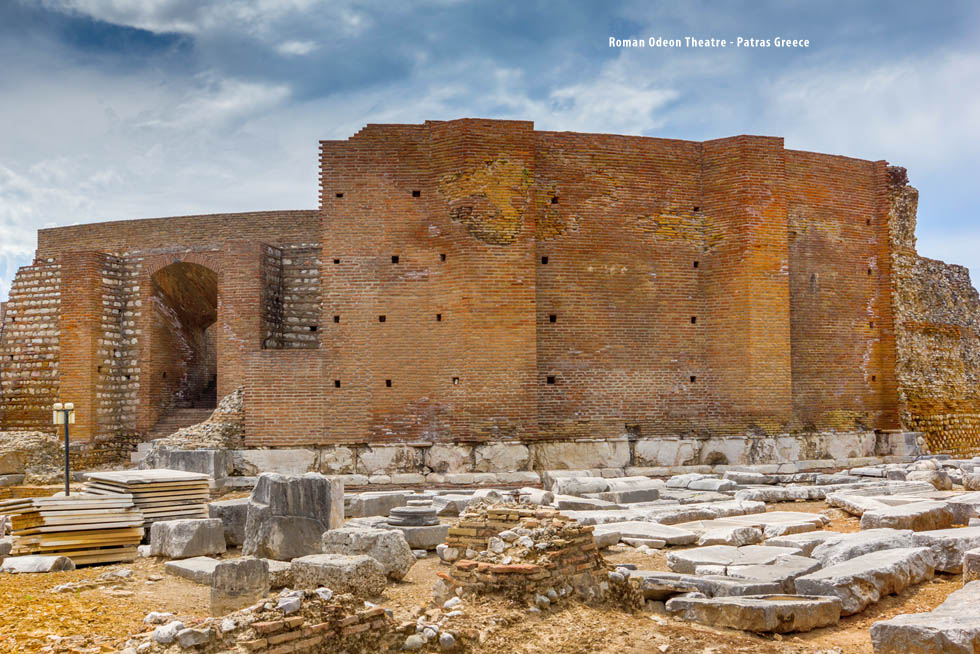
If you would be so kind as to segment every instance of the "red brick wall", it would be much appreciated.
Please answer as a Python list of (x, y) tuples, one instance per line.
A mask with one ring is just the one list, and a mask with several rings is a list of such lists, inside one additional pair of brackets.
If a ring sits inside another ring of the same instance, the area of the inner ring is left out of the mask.
[(793, 408), (803, 424), (827, 425), (843, 429), (895, 427), (894, 361), (888, 274), (887, 233), (880, 192), (884, 184), (884, 163), (794, 151), (785, 151), (786, 162), (793, 341)]
[[(63, 385), (82, 396), (99, 385), (115, 394), (104, 415), (148, 430), (173, 390), (161, 382), (163, 371), (179, 373), (179, 330), (163, 329), (152, 303), (152, 274), (176, 260), (198, 262), (218, 275), (218, 321), (215, 326), (220, 396), (245, 385), (249, 443), (262, 445), (397, 440), (462, 440), (714, 434), (896, 426), (895, 347), (890, 302), (887, 180), (884, 163), (785, 150), (781, 138), (740, 136), (701, 143), (655, 138), (534, 131), (530, 122), (467, 120), (409, 125), (370, 125), (346, 141), (321, 141), (320, 210), (181, 217), (41, 230), (39, 256), (71, 252), (67, 286), (80, 285), (79, 301), (61, 310), (61, 321), (87, 317), (62, 344)], [(114, 360), (109, 380), (87, 370), (100, 333), (126, 344), (121, 363)], [(25, 384), (26, 359), (16, 370), (9, 365), (5, 390)], [(13, 295), (4, 324), (28, 305)]]

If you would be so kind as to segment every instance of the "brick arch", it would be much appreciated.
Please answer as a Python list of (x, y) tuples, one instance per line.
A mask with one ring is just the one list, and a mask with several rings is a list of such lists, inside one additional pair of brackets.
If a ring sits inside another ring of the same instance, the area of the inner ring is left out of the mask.
[(223, 266), (223, 258), (220, 251), (186, 251), (151, 255), (144, 258), (144, 272), (150, 277), (166, 267), (175, 263), (191, 263), (203, 266), (216, 273), (220, 282)]

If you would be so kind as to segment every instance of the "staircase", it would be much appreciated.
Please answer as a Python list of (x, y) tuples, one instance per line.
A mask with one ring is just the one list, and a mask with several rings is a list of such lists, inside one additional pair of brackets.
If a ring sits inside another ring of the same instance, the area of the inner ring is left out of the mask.
[(209, 408), (174, 408), (162, 416), (151, 430), (147, 436), (147, 440), (167, 437), (177, 430), (200, 423), (208, 419), (214, 410), (213, 406)]

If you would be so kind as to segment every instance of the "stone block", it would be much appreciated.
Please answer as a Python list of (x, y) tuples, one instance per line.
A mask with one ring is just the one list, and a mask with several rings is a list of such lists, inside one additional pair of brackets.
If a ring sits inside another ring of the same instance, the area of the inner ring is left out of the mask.
[(0, 564), (0, 572), (13, 574), (26, 573), (43, 573), (75, 570), (74, 562), (66, 556), (48, 555), (26, 555), (24, 556), (7, 556)]
[(890, 594), (898, 593), (910, 586), (932, 578), (934, 573), (933, 559), (928, 549), (919, 547), (891, 549), (871, 552), (796, 579), (796, 589), (798, 593), (810, 595), (837, 596), (841, 601), (841, 615), (853, 615)]
[(620, 538), (651, 539), (663, 540), (669, 545), (685, 545), (695, 543), (698, 537), (692, 532), (674, 527), (653, 522), (637, 521), (627, 521), (598, 525), (594, 528), (593, 535), (600, 535), (612, 532), (618, 533)]
[(326, 587), (337, 593), (350, 593), (357, 596), (370, 598), (379, 596), (386, 588), (386, 577), (382, 565), (372, 557), (365, 555), (318, 554), (296, 558), (290, 563), (295, 587), (304, 589)]
[(776, 594), (783, 592), (781, 584), (777, 582), (735, 578), (719, 575), (703, 575), (681, 574), (670, 572), (636, 570), (630, 572), (630, 581), (647, 599), (665, 599), (677, 593), (690, 592), (692, 589), (709, 597), (737, 597), (749, 595)]
[(448, 535), (449, 525), (441, 525), (413, 526), (400, 526), (392, 528), (401, 531), (411, 549), (435, 550), (438, 545), (444, 543)]
[(343, 527), (324, 532), (322, 536), (322, 552), (329, 554), (365, 554), (372, 557), (380, 563), (388, 577), (395, 580), (402, 580), (416, 560), (411, 548), (402, 533), (396, 529), (370, 529)]
[(231, 547), (237, 547), (243, 545), (245, 538), (245, 529), (249, 502), (248, 497), (230, 500), (217, 501), (209, 503), (209, 518), (221, 520), (223, 527), (226, 546)]
[(159, 468), (206, 474), (215, 480), (233, 475), (235, 461), (233, 451), (213, 449), (183, 450), (164, 448), (154, 448), (147, 455), (140, 464), (140, 469), (150, 469)]
[(240, 558), (220, 562), (215, 567), (211, 578), (210, 609), (211, 615), (223, 615), (246, 607), (267, 596), (271, 588), (268, 564), (265, 560), (257, 558)]
[(472, 457), (473, 453), (473, 447), (466, 445), (435, 443), (424, 451), (424, 465), (436, 473), (457, 473), (473, 471)]
[(266, 472), (271, 472), (288, 475), (301, 475), (307, 472), (315, 471), (317, 454), (314, 450), (299, 448), (288, 448), (286, 449), (258, 449), (238, 450), (234, 451), (235, 463), (235, 469), (245, 475), (253, 476)]
[(358, 450), (356, 466), (356, 472), (370, 476), (375, 475), (389, 475), (395, 472), (421, 472), (424, 465), (424, 449), (405, 445), (375, 445)]
[[(348, 475), (354, 473), (356, 468), (355, 463), (356, 459), (355, 452), (352, 448), (338, 445), (325, 447), (319, 450), (318, 455), (318, 468), (321, 473), (327, 475)], [(351, 485), (357, 485), (352, 482)]]
[(381, 491), (360, 493), (352, 496), (345, 503), (345, 518), (352, 518), (376, 516), (387, 516), (393, 508), (405, 506), (408, 499), (415, 494), (407, 491)]
[(767, 565), (786, 555), (799, 555), (801, 551), (795, 548), (752, 545), (737, 547), (722, 545), (715, 545), (667, 553), (667, 566), (674, 572), (684, 574), (701, 574), (698, 569), (717, 569), (724, 575), (724, 569), (730, 566)]
[(699, 538), (697, 542), (698, 546), (724, 545), (737, 546), (741, 546), (758, 544), (764, 540), (763, 532), (759, 529), (752, 526), (741, 525), (739, 526), (723, 527), (705, 532)]
[(891, 549), (913, 547), (911, 530), (874, 529), (855, 533), (840, 534), (836, 537), (828, 539), (813, 549), (811, 557), (820, 561), (825, 566), (832, 566), (874, 552)]
[(936, 570), (948, 573), (957, 574), (962, 571), (963, 557), (966, 552), (980, 547), (980, 527), (965, 527), (919, 532), (912, 535), (912, 546), (929, 548), (933, 557)]
[(739, 565), (727, 566), (724, 571), (726, 576), (734, 578), (779, 583), (784, 593), (796, 594), (795, 579), (816, 572), (822, 567), (820, 563), (814, 559), (796, 555), (786, 555), (779, 557), (770, 563), (740, 566)]
[(799, 533), (775, 537), (766, 540), (767, 545), (779, 547), (797, 547), (802, 551), (802, 555), (809, 557), (813, 551), (817, 546), (829, 541), (834, 540), (843, 535), (838, 532), (822, 531), (812, 531), (814, 532)]
[(204, 556), (200, 556), (181, 560), (169, 561), (164, 564), (164, 569), (165, 573), (192, 581), (199, 584), (210, 585), (213, 572), (220, 560), (210, 557)]
[(946, 502), (924, 501), (902, 505), (866, 510), (861, 517), (861, 529), (887, 528), (898, 529), (908, 529), (914, 531), (925, 531), (950, 528), (953, 523), (953, 512)]
[(629, 444), (625, 438), (621, 440), (589, 441), (554, 441), (533, 443), (529, 446), (535, 469), (544, 470), (595, 468), (622, 468), (629, 464), (630, 459)]
[(150, 555), (172, 559), (180, 559), (225, 553), (226, 549), (224, 527), (221, 519), (182, 519), (178, 520), (160, 521), (152, 523), (150, 533)]
[(515, 472), (528, 470), (531, 454), (529, 449), (526, 445), (519, 443), (493, 442), (476, 446), (473, 450), (473, 457), (474, 461), (473, 470), (477, 472)]
[(285, 588), (291, 588), (293, 585), (291, 566), (291, 562), (280, 561), (272, 559), (264, 559), (268, 565), (270, 588), (274, 590)]
[(980, 616), (975, 609), (980, 602), (980, 582), (973, 581), (948, 596), (944, 602), (930, 612), (898, 615), (888, 620), (876, 622), (871, 626), (870, 633), (875, 654), (973, 654), (980, 650)]
[(459, 516), (465, 509), (471, 501), (471, 495), (439, 495), (432, 498), (432, 503), (439, 516)]
[(637, 465), (651, 467), (671, 467), (695, 464), (699, 462), (701, 446), (699, 441), (692, 439), (660, 438), (648, 438), (635, 441), (635, 457)]
[(243, 555), (282, 560), (287, 560), (319, 551), (322, 532), (341, 526), (344, 516), (343, 483), (337, 478), (310, 473), (300, 476), (286, 476), (275, 473), (265, 473), (260, 476), (249, 500)]
[(980, 580), (980, 549), (972, 549), (964, 552), (962, 562), (962, 567), (963, 583), (966, 584), (970, 582)]
[(780, 633), (803, 632), (835, 624), (839, 621), (841, 613), (840, 601), (834, 597), (820, 597), (773, 595), (743, 597), (699, 598), (679, 597), (667, 600), (666, 611), (687, 620), (718, 627), (726, 627), (760, 633)]

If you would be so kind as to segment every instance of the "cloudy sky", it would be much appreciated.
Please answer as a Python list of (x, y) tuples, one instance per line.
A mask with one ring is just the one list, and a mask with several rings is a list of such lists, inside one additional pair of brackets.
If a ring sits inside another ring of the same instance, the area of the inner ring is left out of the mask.
[[(17, 267), (31, 262), (38, 227), (108, 220), (199, 213), (316, 207), (317, 139), (349, 137), (367, 122), (404, 122), (471, 117), (531, 119), (539, 129), (622, 133), (702, 140), (744, 133), (785, 136), (786, 147), (891, 161), (909, 168), (911, 183), (920, 189), (919, 248), (922, 254), (980, 269), (980, 4), (972, 2), (747, 1), (742, 2), (668, 1), (581, 2), (424, 0), (0, 0), (0, 298), (4, 298)], [(608, 38), (686, 37), (810, 39), (808, 49), (614, 49)]]

